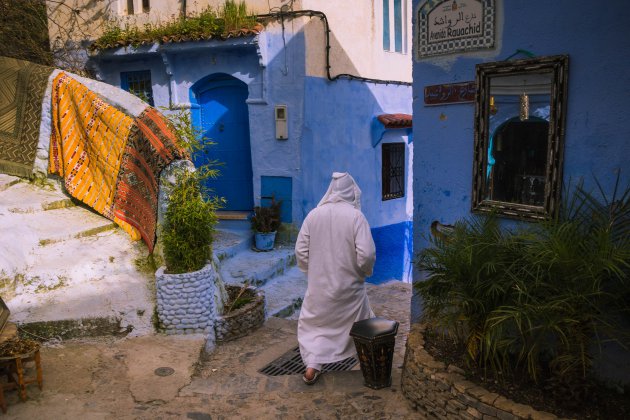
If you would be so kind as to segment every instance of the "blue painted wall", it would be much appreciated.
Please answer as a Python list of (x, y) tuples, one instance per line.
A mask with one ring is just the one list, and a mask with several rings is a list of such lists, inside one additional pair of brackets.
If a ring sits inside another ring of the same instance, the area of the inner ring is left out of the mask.
[[(377, 263), (372, 281), (378, 282), (390, 279), (410, 281), (411, 239), (411, 222), (413, 210), (412, 167), (413, 144), (407, 130), (385, 130), (380, 142), (374, 145), (371, 127), (375, 117), (384, 113), (411, 113), (411, 87), (342, 80), (333, 82), (317, 77), (305, 77), (306, 52), (304, 34), (287, 28), (284, 42), (279, 27), (270, 26), (256, 38), (143, 47), (101, 55), (99, 65), (101, 78), (114, 85), (120, 84), (120, 71), (151, 69), (156, 106), (191, 109), (194, 121), (198, 120), (198, 107), (191, 87), (205, 77), (219, 73), (228, 74), (244, 82), (249, 88), (248, 103), (254, 197), (254, 205), (259, 204), (269, 188), (262, 180), (291, 179), (291, 197), (285, 200), (283, 217), (299, 226), (308, 212), (315, 207), (327, 189), (333, 171), (349, 171), (363, 190), (363, 210), (372, 228), (377, 245)], [(382, 143), (405, 142), (405, 197), (382, 202), (381, 165)], [(275, 105), (286, 105), (289, 135), (287, 140), (276, 140), (274, 110)], [(162, 60), (162, 52), (168, 57), (167, 64)]]
[[(586, 186), (593, 186), (592, 173), (602, 182), (606, 190), (611, 191), (617, 170), (622, 169), (623, 180), (630, 181), (630, 125), (626, 122), (630, 111), (629, 93), (630, 79), (630, 38), (627, 33), (630, 22), (630, 14), (626, 13), (627, 3), (619, 0), (598, 4), (584, 0), (565, 1), (497, 0), (497, 47), (493, 50), (416, 60), (413, 65), (414, 97), (413, 116), (415, 157), (414, 164), (414, 241), (416, 252), (427, 246), (426, 238), (432, 220), (448, 223), (470, 216), (472, 176), (474, 104), (466, 104), (428, 107), (423, 106), (423, 87), (429, 85), (474, 80), (476, 63), (504, 60), (518, 49), (528, 50), (539, 56), (569, 54), (568, 98), (565, 140), (564, 182), (584, 178)], [(424, 1), (413, 0), (415, 34), (417, 9)], [(417, 317), (421, 303), (415, 299), (411, 311)], [(421, 274), (414, 271), (414, 280), (420, 280)]]
[[(608, 2), (605, 7), (597, 7), (585, 0), (550, 2), (540, 1), (512, 0), (508, 2), (497, 0), (497, 43), (499, 47), (494, 50), (418, 60), (414, 60), (413, 72), (415, 101), (413, 106), (415, 155), (414, 168), (415, 203), (414, 216), (416, 250), (426, 247), (425, 237), (433, 220), (450, 223), (470, 215), (470, 197), (472, 186), (472, 165), (474, 104), (467, 104), (424, 107), (423, 102), (423, 88), (427, 85), (474, 80), (476, 63), (504, 60), (518, 49), (529, 50), (538, 56), (562, 54), (569, 54), (569, 82), (565, 142), (564, 180), (584, 178), (587, 185), (593, 186), (591, 172), (610, 190), (618, 168), (630, 179), (630, 127), (626, 121), (629, 110), (630, 62), (630, 41), (626, 29), (630, 23), (630, 15), (618, 12), (626, 6), (621, 0)], [(414, 0), (415, 12), (424, 1)]]
[[(194, 122), (199, 123), (198, 106), (192, 86), (204, 78), (216, 74), (228, 74), (247, 84), (249, 93), (247, 101), (251, 142), (253, 194), (254, 204), (260, 204), (262, 176), (299, 177), (300, 165), (299, 149), (303, 117), (303, 81), (305, 70), (304, 35), (300, 32), (292, 33), (289, 27), (285, 33), (286, 49), (285, 51), (280, 31), (272, 25), (257, 37), (239, 38), (230, 40), (144, 46), (110, 51), (101, 54), (94, 62), (97, 66), (99, 78), (108, 83), (120, 86), (120, 71), (151, 70), (155, 106), (168, 113), (169, 109), (191, 109)], [(274, 105), (287, 105), (289, 136), (288, 140), (275, 140)], [(300, 223), (302, 218), (294, 203), (288, 203), (292, 213), (288, 218)], [(293, 200), (301, 196), (301, 185), (293, 185)]]
[(410, 281), (412, 272), (413, 238), (413, 222), (407, 221), (390, 225), (371, 229), (377, 252), (377, 259), (372, 276), (367, 279), (368, 283), (379, 284), (393, 279), (406, 281)]
[[(362, 190), (362, 210), (371, 226), (377, 247), (377, 260), (372, 281), (377, 282), (392, 279), (410, 281), (411, 235), (411, 221), (413, 205), (413, 197), (411, 181), (413, 146), (405, 130), (387, 130), (381, 143), (372, 146), (371, 124), (374, 117), (384, 113), (411, 113), (411, 87), (384, 85), (344, 80), (332, 82), (319, 78), (307, 77), (305, 83), (305, 118), (301, 152), (303, 169), (301, 183), (303, 191), (300, 207), (303, 217), (316, 205), (327, 189), (333, 172), (350, 172)], [(382, 201), (381, 164), (381, 150), (383, 142), (402, 142), (406, 144), (405, 157), (405, 197)]]

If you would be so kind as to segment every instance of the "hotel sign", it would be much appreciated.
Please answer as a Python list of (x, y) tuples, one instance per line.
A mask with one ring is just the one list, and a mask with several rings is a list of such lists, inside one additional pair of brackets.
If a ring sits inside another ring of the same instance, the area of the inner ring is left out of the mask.
[(418, 57), (423, 57), (448, 54), (457, 52), (484, 49), (494, 47), (495, 19), (495, 0), (427, 0), (420, 7), (418, 11), (417, 39), (418, 51)]

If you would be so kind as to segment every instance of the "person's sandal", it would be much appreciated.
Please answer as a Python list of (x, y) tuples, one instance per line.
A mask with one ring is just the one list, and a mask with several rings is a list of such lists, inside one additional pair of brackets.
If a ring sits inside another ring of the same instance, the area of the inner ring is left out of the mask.
[(308, 379), (304, 374), (303, 378), (303, 382), (304, 381), (306, 385), (311, 385), (315, 384), (318, 380), (321, 374), (321, 372), (319, 371), (315, 371), (315, 373), (312, 379)]

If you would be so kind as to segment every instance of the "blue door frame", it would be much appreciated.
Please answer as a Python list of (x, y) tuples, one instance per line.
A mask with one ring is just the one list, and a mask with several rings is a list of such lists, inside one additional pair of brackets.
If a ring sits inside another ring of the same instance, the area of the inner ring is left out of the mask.
[(248, 95), (248, 85), (233, 77), (225, 74), (215, 74), (200, 80), (193, 85), (190, 92), (192, 106), (191, 111), (193, 124), (202, 130), (202, 135), (216, 143), (193, 157), (195, 165), (199, 166), (215, 159), (222, 164), (218, 167), (220, 174), (218, 178), (207, 180), (206, 186), (212, 190), (212, 194), (226, 199), (224, 210), (239, 211), (250, 211), (253, 207), (253, 179), (250, 140), (248, 109), (246, 102)]

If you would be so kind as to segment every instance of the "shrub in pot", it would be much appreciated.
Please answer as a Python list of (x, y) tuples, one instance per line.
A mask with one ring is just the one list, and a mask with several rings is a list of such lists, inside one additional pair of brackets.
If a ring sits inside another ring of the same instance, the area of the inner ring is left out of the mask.
[(211, 247), (213, 239), (214, 227), (217, 222), (216, 211), (219, 206), (218, 199), (207, 200), (201, 195), (199, 177), (196, 172), (183, 172), (176, 175), (176, 183), (170, 195), (162, 231), (162, 242), (167, 274), (175, 274), (196, 271), (202, 268), (212, 258)]
[(276, 201), (273, 197), (269, 207), (258, 206), (254, 207), (254, 213), (251, 219), (251, 224), (255, 234), (255, 248), (262, 251), (267, 251), (273, 249), (276, 233), (281, 224), (280, 218), (281, 216), (281, 201)]
[(614, 339), (627, 347), (630, 343), (630, 332), (627, 327), (630, 305), (630, 186), (599, 198), (578, 185), (553, 219), (523, 226), (516, 230), (506, 230), (493, 215), (459, 222), (447, 238), (432, 238), (432, 246), (422, 251), (418, 267), (430, 276), (424, 281), (415, 284), (423, 300), (423, 319), (434, 329), (446, 332), (467, 349), (467, 362), (482, 368), (490, 375), (504, 379), (521, 375), (532, 381), (554, 386), (554, 392), (584, 396), (593, 373), (592, 367), (593, 349), (599, 348), (604, 339)]
[[(222, 200), (217, 197), (209, 198), (209, 194), (203, 189), (204, 179), (218, 176), (218, 171), (211, 168), (212, 164), (200, 168), (180, 167), (174, 169), (168, 190), (167, 204), (163, 222), (160, 227), (159, 241), (165, 263), (156, 273), (157, 305), (159, 322), (170, 333), (206, 333), (214, 336), (214, 319), (221, 304), (227, 297), (218, 274), (212, 264), (212, 246), (214, 227), (217, 223), (216, 210), (221, 206)], [(194, 152), (213, 144), (200, 137), (191, 127), (189, 117), (185, 112), (169, 116), (173, 131), (181, 142)]]
[(158, 312), (161, 323), (170, 333), (213, 333), (214, 317), (216, 312), (215, 285), (218, 276), (211, 262), (212, 256), (211, 246), (213, 238), (214, 226), (217, 222), (215, 211), (219, 205), (217, 199), (207, 200), (201, 195), (199, 184), (199, 175), (195, 172), (184, 171), (177, 174), (175, 184), (171, 190), (164, 223), (161, 230), (161, 243), (164, 256), (165, 265), (156, 272), (156, 285), (158, 297)]

